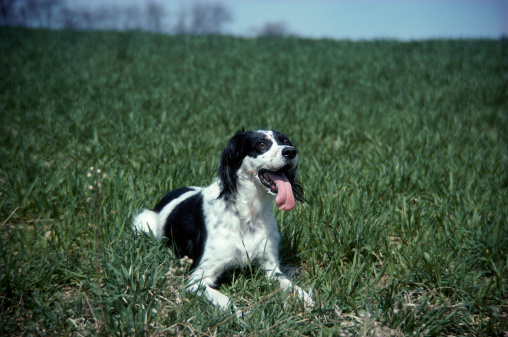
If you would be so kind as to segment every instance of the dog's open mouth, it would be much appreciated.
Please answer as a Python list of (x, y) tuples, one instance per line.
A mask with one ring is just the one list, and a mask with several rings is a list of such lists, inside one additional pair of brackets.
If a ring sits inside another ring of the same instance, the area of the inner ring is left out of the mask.
[(270, 192), (276, 195), (276, 203), (279, 209), (288, 211), (295, 207), (295, 199), (293, 193), (291, 184), (286, 176), (282, 170), (274, 172), (264, 169), (259, 171), (258, 175), (260, 180), (262, 184), (268, 188)]
[[(263, 185), (265, 185), (273, 194), (277, 194), (278, 190), (277, 186), (273, 179), (269, 177), (271, 175), (275, 175), (279, 176), (285, 174), (280, 171), (276, 173), (274, 171), (273, 173), (268, 170), (264, 169), (260, 171), (259, 170), (258, 176), (259, 174), (259, 178)], [(270, 172), (270, 174), (269, 176), (269, 172)]]

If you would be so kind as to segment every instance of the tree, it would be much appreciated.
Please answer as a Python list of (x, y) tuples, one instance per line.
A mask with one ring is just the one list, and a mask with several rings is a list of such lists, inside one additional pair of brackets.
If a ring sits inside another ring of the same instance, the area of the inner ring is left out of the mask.
[(0, 0), (0, 24), (5, 25), (7, 25), (15, 21), (13, 19), (15, 13), (13, 9), (16, 2), (16, 0)]
[(54, 19), (55, 15), (62, 4), (62, 0), (22, 0), (17, 3), (15, 8), (17, 11), (16, 15), (17, 23), (22, 25), (43, 28), (51, 28), (54, 24)]
[(266, 36), (270, 37), (277, 36), (286, 36), (291, 35), (288, 29), (286, 24), (283, 22), (267, 22), (259, 31), (258, 35), (261, 36)]
[[(19, 25), (29, 27), (50, 28), (85, 29), (139, 30), (158, 32), (168, 31), (165, 27), (168, 15), (166, 8), (160, 0), (148, 0), (145, 7), (135, 5), (119, 6), (106, 5), (99, 7), (93, 7), (85, 3), (76, 4), (65, 0), (0, 0), (0, 24), (13, 25)], [(217, 34), (223, 33), (225, 25), (233, 19), (229, 10), (220, 3), (194, 2), (188, 7), (183, 7), (178, 16), (176, 24), (171, 31), (177, 34), (192, 34), (196, 35)]]
[(146, 7), (147, 25), (148, 30), (150, 31), (159, 33), (163, 31), (163, 20), (167, 13), (164, 7), (157, 3), (151, 1), (148, 2)]
[(97, 22), (95, 12), (94, 10), (81, 8), (79, 9), (72, 9), (64, 6), (60, 13), (60, 22), (62, 27), (66, 29), (92, 29)]
[(122, 30), (141, 30), (143, 26), (143, 22), (142, 18), (141, 11), (138, 7), (134, 6), (129, 6), (131, 7), (127, 7), (124, 11), (124, 17)]
[(199, 2), (193, 4), (190, 10), (190, 12), (183, 8), (181, 9), (177, 23), (173, 31), (178, 34), (190, 34), (197, 35), (218, 34), (223, 32), (224, 26), (226, 23), (232, 20), (232, 16), (228, 9), (221, 4), (217, 3), (205, 3)]

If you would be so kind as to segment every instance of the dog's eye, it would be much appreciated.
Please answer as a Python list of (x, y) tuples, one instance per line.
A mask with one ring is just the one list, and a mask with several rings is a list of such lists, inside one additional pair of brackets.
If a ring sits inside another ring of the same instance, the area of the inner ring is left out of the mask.
[(261, 149), (265, 149), (267, 148), (267, 144), (264, 142), (259, 142), (257, 146)]
[(286, 138), (283, 140), (284, 145), (292, 146), (290, 145), (292, 145), (290, 141)]

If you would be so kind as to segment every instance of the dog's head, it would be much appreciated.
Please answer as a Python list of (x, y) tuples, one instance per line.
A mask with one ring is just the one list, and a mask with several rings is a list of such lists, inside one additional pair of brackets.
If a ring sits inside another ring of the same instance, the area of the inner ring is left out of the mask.
[(239, 171), (250, 180), (270, 194), (275, 195), (277, 206), (282, 210), (291, 210), (295, 204), (295, 200), (304, 201), (303, 189), (296, 178), (296, 173), (298, 161), (297, 152), (288, 138), (282, 133), (275, 131), (256, 130), (258, 131), (239, 131), (233, 136), (221, 155), (218, 173), (222, 189), (219, 198), (234, 196), (237, 192)]

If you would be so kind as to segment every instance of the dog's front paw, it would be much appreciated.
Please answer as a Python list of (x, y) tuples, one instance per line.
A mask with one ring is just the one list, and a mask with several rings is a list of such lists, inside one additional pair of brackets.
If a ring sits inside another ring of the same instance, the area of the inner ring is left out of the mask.
[(244, 319), (249, 315), (251, 311), (247, 309), (239, 310), (235, 305), (234, 307), (235, 313), (237, 318), (240, 319)]
[(297, 293), (299, 297), (304, 303), (306, 307), (311, 307), (315, 306), (315, 303), (312, 298), (307, 292), (300, 288), (296, 286), (295, 285), (295, 290)]

